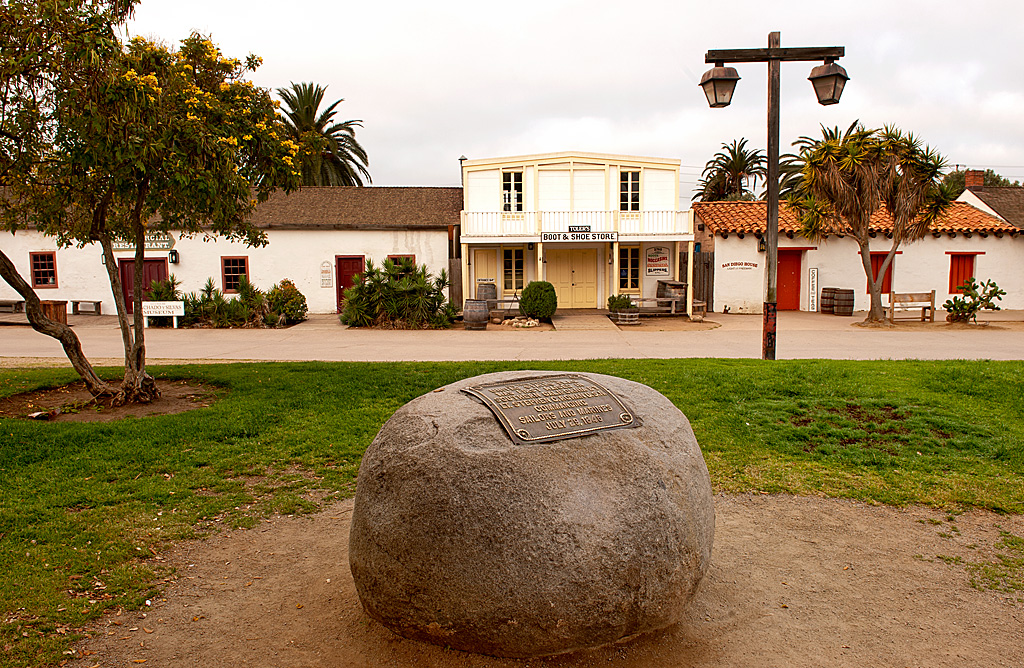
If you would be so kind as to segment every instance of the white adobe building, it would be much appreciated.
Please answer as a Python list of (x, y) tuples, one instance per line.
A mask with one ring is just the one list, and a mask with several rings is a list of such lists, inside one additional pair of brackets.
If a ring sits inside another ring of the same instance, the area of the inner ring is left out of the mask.
[[(1005, 309), (1024, 309), (1024, 237), (1017, 226), (959, 200), (931, 227), (931, 233), (918, 241), (901, 244), (884, 280), (882, 293), (929, 292), (934, 289), (937, 308), (958, 293), (956, 289), (967, 277), (994, 281), (1008, 293), (998, 304)], [(713, 202), (692, 204), (702, 250), (714, 252), (714, 299), (708, 310), (721, 311), (727, 307), (733, 313), (761, 313), (766, 290), (766, 254), (759, 243), (766, 230), (767, 206), (766, 202)], [(782, 204), (779, 213), (779, 249), (777, 271), (777, 309), (816, 311), (822, 287), (854, 289), (854, 310), (867, 310), (871, 304), (858, 244), (853, 238), (834, 234), (816, 242), (800, 236), (797, 216)], [(883, 209), (871, 217), (872, 240), (870, 253), (876, 272), (891, 247), (891, 220)]]
[(679, 160), (579, 152), (563, 152), (463, 161), (464, 207), (461, 217), (461, 257), (462, 295), (472, 297), (479, 283), (496, 283), (499, 299), (515, 299), (527, 283), (540, 279), (554, 284), (559, 308), (604, 308), (610, 295), (655, 296), (659, 279), (692, 281), (679, 276), (678, 258), (684, 246), (692, 253), (694, 237), (691, 212), (679, 210)]
[[(179, 232), (153, 233), (146, 238), (145, 281), (164, 280), (172, 273), (181, 283), (182, 292), (199, 292), (209, 277), (224, 294), (236, 293), (240, 274), (244, 274), (254, 286), (265, 290), (285, 278), (292, 280), (306, 298), (309, 313), (338, 313), (344, 290), (351, 285), (353, 275), (364, 270), (367, 259), (378, 265), (388, 258), (409, 257), (435, 274), (448, 269), (451, 244), (462, 207), (462, 188), (402, 187), (304, 187), (290, 194), (274, 193), (268, 201), (258, 206), (251, 221), (266, 233), (269, 244), (259, 248), (203, 234), (184, 238)], [(99, 244), (58, 249), (54, 239), (30, 229), (14, 233), (0, 232), (0, 246), (43, 300), (67, 301), (70, 311), (75, 301), (100, 301), (103, 313), (115, 313), (114, 301)], [(123, 245), (114, 248), (130, 308), (133, 279), (134, 249)], [(0, 280), (0, 301), (22, 299), (10, 286)]]

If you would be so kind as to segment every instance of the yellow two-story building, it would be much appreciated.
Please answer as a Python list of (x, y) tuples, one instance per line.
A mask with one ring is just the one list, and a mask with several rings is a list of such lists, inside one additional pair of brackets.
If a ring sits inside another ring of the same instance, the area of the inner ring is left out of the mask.
[(498, 299), (516, 299), (528, 282), (539, 279), (552, 283), (557, 293), (559, 308), (604, 308), (610, 295), (655, 296), (658, 280), (692, 281), (679, 274), (680, 252), (691, 253), (694, 240), (692, 214), (679, 208), (679, 160), (591, 153), (564, 152), (463, 161), (464, 209), (461, 216), (462, 295), (471, 299), (482, 282), (496, 284)]

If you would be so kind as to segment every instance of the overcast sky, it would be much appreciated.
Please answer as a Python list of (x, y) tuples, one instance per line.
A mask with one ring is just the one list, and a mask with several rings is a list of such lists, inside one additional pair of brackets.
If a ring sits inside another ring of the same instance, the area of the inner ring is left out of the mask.
[(840, 60), (851, 78), (838, 106), (818, 106), (807, 77), (815, 63), (782, 64), (781, 140), (783, 153), (798, 136), (820, 134), (819, 125), (847, 127), (856, 118), (871, 128), (891, 123), (913, 132), (956, 165), (992, 170), (1024, 182), (1024, 68), (1020, 65), (1024, 6), (1017, 1), (981, 0), (966, 2), (899, 0), (844, 2), (769, 1), (691, 2), (679, 0), (372, 0), (360, 2), (305, 0), (142, 0), (128, 33), (176, 42), (195, 30), (210, 36), (228, 57), (261, 56), (265, 64), (251, 77), (256, 84), (272, 89), (307, 80), (328, 86), (327, 101), (343, 98), (338, 119), (363, 119), (357, 137), (369, 154), (373, 185), (459, 185), (459, 155), (474, 159), (543, 152), (582, 151), (676, 158), (682, 160), (682, 200), (688, 200), (705, 162), (726, 142), (745, 136), (752, 147), (766, 148), (766, 64), (736, 64), (741, 78), (731, 107), (710, 110), (699, 86), (706, 50), (765, 47), (769, 31), (781, 31), (782, 46), (845, 46), (847, 56)]

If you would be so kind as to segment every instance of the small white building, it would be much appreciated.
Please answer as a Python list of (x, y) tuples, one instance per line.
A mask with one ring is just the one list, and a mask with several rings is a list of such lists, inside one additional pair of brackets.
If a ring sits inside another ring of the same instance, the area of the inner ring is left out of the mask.
[[(409, 257), (435, 274), (448, 269), (451, 246), (462, 207), (462, 188), (402, 187), (304, 187), (290, 195), (279, 192), (258, 207), (251, 221), (266, 233), (269, 244), (258, 248), (204, 234), (188, 237), (176, 232), (150, 234), (146, 239), (145, 281), (164, 280), (172, 273), (180, 282), (182, 292), (198, 292), (210, 277), (218, 289), (229, 295), (237, 292), (239, 277), (244, 274), (253, 285), (265, 290), (285, 278), (292, 280), (306, 298), (310, 313), (332, 313), (340, 310), (343, 292), (370, 259), (379, 264), (388, 258)], [(16, 233), (0, 232), (0, 246), (43, 300), (73, 301), (101, 301), (103, 313), (115, 313), (114, 301), (99, 244), (58, 249), (54, 239), (32, 230), (23, 230)], [(123, 245), (115, 247), (119, 270), (130, 304), (135, 250)], [(17, 300), (21, 297), (5, 283), (0, 281), (0, 300)]]
[(679, 209), (679, 160), (591, 153), (565, 152), (463, 161), (464, 207), (461, 218), (461, 257), (462, 295), (472, 298), (479, 283), (495, 283), (499, 299), (516, 299), (527, 283), (538, 279), (554, 284), (559, 308), (604, 308), (610, 295), (655, 296), (658, 280), (688, 280), (679, 276), (678, 258), (684, 245), (691, 251), (694, 237), (691, 215)]
[[(901, 244), (883, 281), (882, 292), (936, 292), (936, 307), (957, 294), (956, 288), (969, 276), (981, 281), (992, 279), (1008, 293), (998, 305), (1010, 309), (1024, 309), (1024, 238), (1016, 226), (964, 202), (955, 202), (927, 236), (915, 242)], [(739, 313), (761, 313), (766, 291), (766, 255), (760, 242), (766, 230), (767, 206), (766, 202), (713, 202), (692, 204), (702, 251), (713, 251), (714, 298), (709, 310)], [(800, 236), (797, 216), (784, 205), (780, 205), (777, 277), (777, 309), (816, 311), (822, 287), (854, 289), (854, 310), (867, 310), (871, 302), (858, 244), (852, 237), (833, 235), (816, 242)], [(872, 217), (871, 261), (876, 273), (891, 246), (891, 220), (883, 209)]]

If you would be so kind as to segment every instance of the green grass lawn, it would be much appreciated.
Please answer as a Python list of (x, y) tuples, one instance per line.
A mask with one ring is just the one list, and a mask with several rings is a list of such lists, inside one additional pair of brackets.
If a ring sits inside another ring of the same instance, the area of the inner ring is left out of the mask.
[[(153, 556), (167, 542), (225, 526), (251, 526), (268, 514), (308, 512), (328, 498), (352, 496), (360, 457), (384, 421), (402, 404), (436, 387), (469, 376), (499, 370), (533, 368), (606, 373), (645, 383), (667, 395), (689, 418), (705, 455), (715, 490), (827, 495), (890, 504), (924, 504), (951, 509), (978, 507), (1009, 513), (1024, 513), (1024, 362), (860, 362), (685, 359), (681, 360), (607, 360), (547, 363), (283, 363), (150, 367), (152, 374), (165, 379), (194, 378), (222, 388), (214, 406), (176, 415), (125, 420), (115, 423), (48, 423), (0, 418), (0, 667), (56, 665), (79, 627), (111, 606), (138, 606), (156, 592), (165, 574)], [(70, 370), (0, 370), (0, 397), (75, 380)]]

